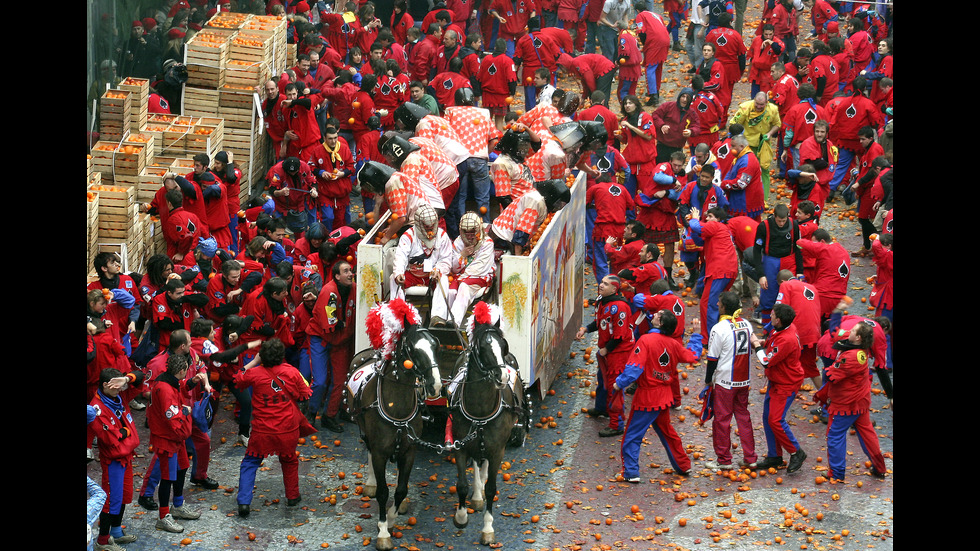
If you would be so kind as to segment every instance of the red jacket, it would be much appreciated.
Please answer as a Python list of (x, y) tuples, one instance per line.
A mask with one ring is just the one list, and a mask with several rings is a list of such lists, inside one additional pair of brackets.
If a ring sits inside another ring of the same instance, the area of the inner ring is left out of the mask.
[(869, 354), (867, 350), (849, 347), (847, 342), (841, 344), (847, 348), (839, 353), (835, 362), (826, 371), (826, 375), (829, 382), (826, 386), (825, 396), (829, 399), (828, 412), (832, 415), (853, 415), (867, 412), (871, 404), (871, 380), (870, 367), (868, 362)]
[(299, 172), (294, 176), (287, 174), (282, 166), (282, 160), (269, 169), (267, 179), (270, 192), (290, 187), (290, 194), (282, 196), (273, 196), (277, 211), (280, 215), (284, 215), (290, 210), (305, 210), (309, 199), (309, 192), (316, 180), (308, 164), (301, 161)]
[(824, 314), (828, 314), (847, 292), (847, 285), (850, 274), (850, 254), (843, 246), (837, 243), (826, 243), (815, 241), (805, 241), (801, 240), (796, 243), (801, 248), (804, 258), (811, 257), (816, 259), (816, 267), (814, 284), (820, 296)]
[(772, 87), (768, 94), (770, 101), (776, 104), (779, 108), (779, 113), (784, 126), (785, 126), (789, 110), (793, 106), (799, 103), (797, 92), (799, 85), (798, 81), (793, 75), (785, 74), (776, 81), (772, 83)]
[[(298, 431), (300, 427), (299, 411), (295, 402), (308, 399), (312, 394), (310, 387), (295, 367), (287, 363), (272, 367), (257, 366), (237, 373), (234, 378), (236, 388), (252, 388), (252, 399), (254, 405), (251, 422), (251, 428), (254, 433), (275, 434), (289, 434)], [(249, 451), (264, 455), (271, 450), (262, 449), (253, 450), (251, 445)]]
[(651, 165), (655, 164), (656, 154), (656, 131), (653, 119), (650, 113), (646, 111), (642, 111), (636, 126), (649, 136), (651, 136), (655, 139), (646, 140), (637, 135), (631, 129), (623, 128), (620, 138), (625, 145), (622, 151), (623, 156), (631, 166), (647, 164)]
[(700, 222), (700, 232), (704, 242), (704, 247), (702, 252), (704, 276), (715, 279), (736, 277), (738, 272), (738, 259), (730, 229), (726, 224), (715, 221)]
[(858, 131), (865, 126), (879, 127), (883, 124), (882, 115), (874, 103), (863, 95), (844, 97), (828, 122), (836, 135), (834, 141), (839, 147), (855, 151), (862, 151), (858, 135)]
[(773, 384), (790, 386), (796, 391), (804, 379), (804, 372), (799, 358), (801, 346), (794, 322), (787, 327), (779, 330), (773, 330), (764, 343), (764, 349), (768, 362), (765, 366), (764, 370), (766, 378)]
[(534, 31), (521, 36), (516, 43), (513, 57), (515, 64), (520, 63), (521, 67), (521, 83), (527, 85), (527, 79), (533, 77), (536, 70), (542, 67), (548, 68), (553, 74), (557, 69), (556, 62), (559, 52), (556, 46), (547, 38), (540, 35), (540, 31)]
[[(586, 190), (586, 204), (592, 204), (596, 207), (597, 216), (595, 223), (595, 227), (606, 224), (613, 224), (619, 229), (614, 236), (618, 237), (622, 236), (622, 230), (626, 212), (635, 209), (635, 203), (627, 190), (615, 182), (597, 183)], [(605, 235), (598, 237), (604, 240)]]
[[(342, 138), (338, 138), (338, 151), (336, 160), (323, 143), (318, 144), (309, 149), (309, 156), (306, 160), (316, 178), (318, 195), (317, 200), (317, 205), (327, 205), (341, 209), (345, 208), (350, 202), (350, 194), (352, 190), (352, 180), (354, 173), (354, 161), (353, 156), (348, 145)], [(341, 215), (340, 221), (344, 220)], [(334, 178), (329, 177), (336, 174)]]
[(188, 397), (189, 388), (185, 381), (178, 381), (171, 375), (165, 372), (158, 376), (151, 390), (151, 402), (146, 411), (146, 416), (150, 431), (150, 445), (154, 447), (157, 452), (166, 452), (174, 454), (185, 445), (185, 441), (192, 433), (191, 401)]
[(310, 336), (316, 336), (333, 345), (338, 345), (349, 342), (353, 336), (356, 323), (355, 318), (356, 296), (356, 283), (352, 284), (346, 298), (346, 303), (342, 302), (341, 295), (335, 280), (331, 277), (329, 281), (324, 284), (318, 297), (306, 333)]
[(654, 411), (668, 408), (674, 401), (671, 386), (672, 380), (677, 377), (677, 363), (694, 363), (698, 361), (698, 357), (671, 336), (663, 335), (657, 332), (643, 334), (638, 340), (626, 364), (627, 369), (639, 367), (643, 373), (636, 379), (637, 387), (632, 403), (632, 410)]
[(438, 41), (430, 35), (424, 35), (424, 38), (420, 40), (413, 49), (409, 57), (409, 72), (413, 80), (417, 80), (424, 83), (428, 82), (431, 71), (434, 67), (440, 45)]
[(506, 23), (500, 24), (498, 37), (508, 40), (519, 38), (523, 35), (532, 11), (535, 11), (536, 7), (533, 1), (517, 0), (493, 0), (490, 5), (489, 11), (496, 11), (502, 17), (506, 19)]
[(643, 43), (643, 65), (650, 65), (661, 63), (667, 59), (671, 43), (671, 38), (661, 18), (649, 11), (642, 11), (636, 14), (635, 20), (637, 32)]
[(645, 243), (642, 239), (635, 239), (620, 246), (616, 246), (603, 243), (608, 260), (611, 274), (616, 274), (624, 268), (631, 268), (639, 265), (639, 256), (640, 250)]
[(112, 460), (128, 461), (139, 444), (140, 439), (128, 405), (131, 400), (143, 392), (145, 376), (141, 371), (133, 371), (132, 375), (136, 378), (125, 390), (121, 391), (117, 397), (118, 408), (113, 409), (102, 400), (101, 393), (97, 392), (88, 404), (96, 408), (96, 418), (87, 425), (87, 436), (89, 443), (93, 437), (98, 438), (98, 444), (100, 460), (104, 462)]
[(611, 339), (619, 339), (618, 343), (613, 350), (607, 350), (607, 357), (613, 354), (627, 355), (632, 351), (633, 337), (633, 315), (629, 304), (618, 294), (596, 300), (594, 318), (598, 333), (598, 348), (606, 348)]
[(893, 308), (893, 272), (894, 268), (893, 259), (893, 251), (886, 249), (877, 239), (872, 242), (871, 250), (873, 256), (873, 260), (877, 267), (876, 277), (872, 291), (869, 299), (876, 308), (889, 310)]
[(792, 324), (799, 338), (799, 344), (804, 347), (816, 345), (821, 333), (821, 303), (819, 293), (814, 285), (810, 283), (806, 283), (796, 279), (790, 279), (780, 284), (775, 303), (786, 304), (794, 309), (796, 316)]
[[(279, 338), (286, 347), (293, 345), (292, 336), (289, 330), (290, 317), (285, 305), (285, 299), (282, 303), (282, 312), (278, 314), (272, 308), (269, 297), (264, 294), (262, 287), (258, 287), (246, 297), (240, 316), (244, 317), (250, 315), (254, 316), (253, 323), (241, 338), (248, 342), (254, 340), (260, 340), (265, 341), (271, 338)], [(270, 327), (274, 334), (264, 334)], [(264, 333), (259, 333), (260, 329)]]
[(681, 345), (685, 331), (684, 327), (685, 323), (685, 307), (684, 300), (679, 296), (670, 291), (667, 291), (661, 294), (655, 295), (647, 294), (643, 305), (645, 311), (652, 313), (662, 310), (668, 310), (676, 316), (677, 320), (677, 327), (671, 337), (677, 340)]

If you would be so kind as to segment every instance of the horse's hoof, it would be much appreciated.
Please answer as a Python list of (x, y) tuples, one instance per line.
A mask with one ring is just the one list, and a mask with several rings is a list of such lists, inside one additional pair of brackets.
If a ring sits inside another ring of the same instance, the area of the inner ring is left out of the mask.
[(376, 549), (380, 551), (390, 551), (394, 548), (393, 543), (391, 537), (387, 538), (376, 538), (375, 545)]
[(368, 497), (375, 497), (377, 489), (377, 486), (364, 486), (363, 489), (363, 495), (367, 496)]
[(471, 500), (470, 505), (474, 510), (475, 511), (483, 510), (485, 505), (485, 501), (475, 501)]
[(398, 514), (403, 514), (407, 513), (409, 505), (409, 503), (408, 499), (406, 499), (402, 501), (397, 510)]
[(480, 544), (484, 545), (488, 545), (496, 543), (495, 538), (495, 534), (492, 530), (491, 532), (481, 532)]
[[(453, 522), (456, 528), (461, 529), (465, 528), (468, 524), (468, 515), (464, 515), (464, 519), (463, 522), (459, 522), (457, 518), (460, 515), (456, 514), (453, 517)], [(464, 512), (465, 514), (465, 509)]]

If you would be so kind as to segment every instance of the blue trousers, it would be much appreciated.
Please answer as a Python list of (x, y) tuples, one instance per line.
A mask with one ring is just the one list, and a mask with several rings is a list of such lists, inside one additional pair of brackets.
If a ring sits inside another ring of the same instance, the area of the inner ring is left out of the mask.
[(834, 175), (829, 185), (832, 191), (835, 191), (847, 175), (849, 171), (850, 164), (856, 158), (856, 153), (851, 150), (843, 148), (839, 148), (838, 153), (838, 160), (835, 167)]
[(237, 497), (237, 503), (250, 505), (252, 500), (255, 481), (257, 471), (264, 459), (255, 456), (245, 455), (242, 460), (240, 468), (239, 489)]
[[(586, 231), (585, 235), (590, 236), (592, 235), (596, 219), (597, 219), (597, 210), (594, 208), (586, 208)], [(586, 257), (591, 258), (593, 254), (592, 239), (586, 239)]]
[[(702, 306), (706, 313), (704, 322), (707, 323), (702, 325), (702, 335), (707, 335), (713, 326), (717, 323), (719, 316), (718, 300), (721, 293), (730, 287), (734, 278), (711, 279), (710, 286), (707, 290), (707, 302), (706, 306)], [(703, 272), (698, 284), (703, 286), (704, 277)], [(700, 304), (704, 305), (704, 299), (703, 297)]]
[(328, 394), (331, 384), (329, 355), (332, 345), (315, 336), (309, 336), (310, 367), (312, 378), (311, 385), (312, 395), (309, 401), (309, 412), (318, 413), (320, 409), (325, 403), (325, 398)]
[(780, 258), (763, 255), (762, 259), (763, 271), (763, 275), (767, 278), (768, 289), (762, 289), (760, 285), (760, 302), (759, 307), (761, 311), (760, 318), (764, 324), (769, 322), (771, 311), (778, 295), (779, 286), (777, 279), (780, 263)]
[(603, 375), (600, 369), (597, 366), (596, 373), (597, 385), (596, 390), (595, 409), (601, 412), (607, 412), (608, 393), (605, 388)]
[[(479, 207), (486, 207), (487, 212), (480, 214), (485, 223), (490, 223), (489, 206), (492, 183), (489, 173), (489, 163), (487, 159), (476, 157), (471, 157), (456, 166), (459, 173), (460, 184), (451, 208), (457, 222), (465, 212), (465, 204), (468, 198), (473, 198)], [(458, 224), (453, 232), (458, 233)], [(447, 228), (449, 227), (447, 219)]]
[(597, 30), (597, 38), (602, 55), (614, 63), (617, 63), (616, 57), (617, 51), (617, 43), (618, 35), (617, 31), (606, 26), (599, 26)]
[[(660, 83), (657, 77), (657, 69), (660, 64), (658, 63), (653, 63), (655, 64), (647, 65), (645, 70), (648, 92), (651, 95), (655, 95), (659, 92)], [(623, 88), (628, 88), (625, 84)]]
[(670, 410), (665, 408), (657, 411), (634, 410), (630, 412), (623, 437), (621, 452), (623, 464), (623, 476), (628, 479), (639, 476), (639, 468), (638, 461), (641, 442), (648, 429), (652, 427), (656, 433), (667, 454), (668, 460), (675, 471), (680, 472), (688, 470), (691, 461), (685, 457), (687, 468), (682, 468), (678, 461), (678, 454), (683, 452), (683, 447), (677, 434), (670, 423)]
[(587, 21), (586, 26), (587, 31), (585, 44), (583, 53), (596, 53), (598, 26), (598, 22)]
[[(763, 427), (767, 445), (767, 457), (781, 457), (781, 452), (778, 452), (783, 448), (777, 442), (776, 436), (769, 423), (772, 389), (773, 385), (771, 383), (768, 388), (764, 399), (763, 414)], [(795, 392), (787, 397), (782, 404), (773, 404), (774, 407), (782, 407), (781, 421), (780, 425), (783, 431), (796, 450), (800, 449), (798, 442), (789, 425), (786, 420), (786, 416), (796, 397)]]
[(594, 274), (598, 284), (607, 275), (609, 275), (609, 265), (606, 253), (604, 249), (605, 242), (591, 240), (593, 253), (592, 253)]
[[(126, 481), (127, 468), (118, 460), (112, 460), (107, 467), (107, 480), (108, 478), (107, 498), (109, 502), (109, 509), (108, 513), (114, 515), (121, 513), (123, 506), (123, 493)], [(132, 483), (132, 475), (130, 474), (128, 483)], [(133, 465), (130, 464), (130, 470)]]

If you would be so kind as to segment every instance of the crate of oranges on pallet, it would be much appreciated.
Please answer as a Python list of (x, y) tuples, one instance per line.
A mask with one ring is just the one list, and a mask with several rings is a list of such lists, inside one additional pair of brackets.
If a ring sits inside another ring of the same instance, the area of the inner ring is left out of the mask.
[(219, 97), (218, 116), (224, 119), (226, 128), (251, 130), (254, 116), (254, 101), (255, 87), (226, 83), (219, 91)]
[[(287, 27), (288, 23), (286, 19), (279, 16), (265, 16), (257, 15), (249, 19), (242, 27), (242, 32), (271, 33), (269, 40), (272, 51), (272, 56), (270, 70), (280, 71), (291, 65), (287, 65)], [(234, 55), (232, 59), (238, 59)]]
[(138, 177), (146, 166), (146, 152), (149, 148), (143, 143), (133, 142), (125, 144), (118, 144), (114, 142), (98, 141), (91, 150), (95, 170), (102, 173), (102, 179), (115, 181), (118, 177)]
[(224, 69), (230, 49), (229, 44), (238, 31), (210, 28), (201, 30), (185, 44), (186, 63), (188, 74), (187, 85), (217, 88), (223, 85), (225, 73)]
[(263, 85), (271, 76), (271, 72), (269, 63), (265, 61), (253, 61), (234, 59), (228, 61), (226, 68), (225, 87), (236, 87), (243, 90), (252, 90), (256, 86)]
[(205, 27), (209, 28), (229, 30), (234, 30), (241, 29), (243, 25), (253, 17), (253, 14), (236, 12), (217, 12), (210, 20), (205, 23)]
[(198, 117), (184, 116), (177, 116), (171, 123), (169, 127), (163, 134), (163, 146), (161, 150), (161, 154), (169, 156), (180, 156), (184, 155), (186, 144), (186, 136), (193, 131), (193, 129)]
[(149, 80), (130, 77), (126, 77), (117, 87), (121, 90), (127, 91), (132, 94), (131, 99), (131, 124), (130, 129), (134, 132), (140, 132), (147, 122), (148, 114)]
[(125, 132), (131, 130), (132, 115), (131, 111), (132, 105), (132, 92), (116, 89), (109, 89), (100, 98), (99, 133), (105, 140), (120, 140)]

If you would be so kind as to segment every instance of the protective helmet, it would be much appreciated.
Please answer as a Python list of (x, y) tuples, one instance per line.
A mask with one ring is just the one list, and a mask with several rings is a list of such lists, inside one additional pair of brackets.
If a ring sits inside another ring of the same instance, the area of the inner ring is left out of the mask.
[(470, 246), (480, 242), (484, 237), (484, 223), (481, 217), (476, 212), (468, 211), (461, 217), (459, 225), (460, 236), (465, 245)]
[(427, 204), (422, 204), (415, 210), (413, 222), (417, 239), (418, 237), (424, 246), (430, 248), (434, 245), (437, 235), (439, 219), (438, 214), (434, 208)]
[(461, 88), (457, 89), (454, 95), (455, 104), (459, 106), (472, 106), (476, 104), (476, 99), (472, 88)]
[(421, 119), (430, 114), (429, 110), (417, 104), (406, 102), (401, 105), (395, 110), (394, 115), (395, 120), (401, 122), (404, 126), (405, 130), (414, 131)]
[(517, 132), (509, 128), (503, 135), (496, 145), (495, 150), (500, 152), (506, 154), (519, 163), (523, 162), (530, 146), (530, 134), (525, 130)]
[(583, 145), (583, 150), (599, 151), (607, 143), (608, 137), (608, 132), (605, 126), (601, 122), (595, 121), (580, 121), (586, 136)]
[(561, 142), (563, 150), (568, 158), (568, 166), (574, 166), (573, 157), (577, 162), (577, 155), (583, 145), (585, 144), (587, 136), (584, 128), (580, 122), (572, 121), (551, 126), (547, 129)]
[(581, 97), (577, 92), (567, 91), (566, 95), (560, 100), (558, 107), (559, 112), (564, 116), (571, 117), (578, 109), (581, 102)]
[(365, 190), (379, 193), (383, 193), (385, 186), (390, 178), (397, 171), (393, 168), (377, 161), (367, 161), (357, 173), (357, 182)]
[(385, 141), (380, 151), (393, 166), (399, 168), (408, 155), (421, 149), (416, 145), (399, 135), (394, 135)]
[(282, 161), (282, 167), (284, 171), (288, 174), (295, 175), (300, 169), (300, 159), (296, 157), (288, 157)]
[(563, 179), (548, 179), (550, 180), (539, 181), (534, 183), (535, 189), (543, 196), (549, 212), (553, 212), (559, 209), (559, 204), (563, 205), (571, 200), (570, 190)]

